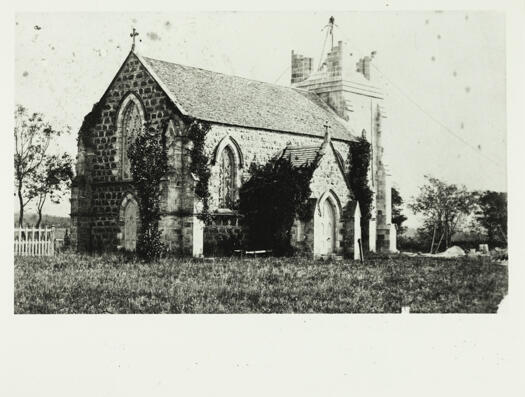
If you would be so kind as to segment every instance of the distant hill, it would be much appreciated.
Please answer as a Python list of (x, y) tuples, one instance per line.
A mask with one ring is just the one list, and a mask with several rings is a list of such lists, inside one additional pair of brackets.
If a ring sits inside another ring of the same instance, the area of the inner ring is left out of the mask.
[[(57, 228), (70, 228), (70, 216), (65, 217), (48, 215), (44, 214), (42, 218), (41, 227), (51, 227), (53, 226)], [(37, 214), (29, 213), (24, 215), (24, 227), (31, 227), (35, 226), (38, 218)], [(14, 218), (14, 226), (18, 228), (18, 223), (19, 213), (15, 211)]]

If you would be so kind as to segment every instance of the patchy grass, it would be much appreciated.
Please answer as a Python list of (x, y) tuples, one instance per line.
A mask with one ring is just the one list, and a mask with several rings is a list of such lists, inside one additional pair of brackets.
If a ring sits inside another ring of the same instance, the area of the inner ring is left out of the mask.
[(188, 259), (164, 259), (154, 263), (144, 263), (125, 259), (116, 255), (88, 256), (62, 254), (55, 257), (45, 258), (17, 257), (15, 261), (15, 313), (272, 313), (311, 312), (334, 313), (399, 313), (401, 306), (409, 305), (412, 312), (441, 313), (481, 313), (494, 312), (507, 290), (507, 268), (492, 262), (487, 258), (438, 259), (396, 256), (371, 258), (364, 264), (352, 261), (323, 262), (297, 258), (221, 259), (213, 262)]

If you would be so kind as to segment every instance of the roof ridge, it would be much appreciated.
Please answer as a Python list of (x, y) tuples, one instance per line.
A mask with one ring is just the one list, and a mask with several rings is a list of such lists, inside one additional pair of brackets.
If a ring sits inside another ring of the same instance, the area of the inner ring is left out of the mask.
[(212, 70), (194, 66), (191, 66), (179, 63), (164, 60), (145, 56), (141, 55), (141, 57), (147, 60), (151, 60), (165, 63), (180, 66), (185, 68), (201, 70), (203, 71), (221, 75), (250, 81), (269, 85), (281, 88), (306, 92), (311, 92), (305, 89), (282, 85), (261, 80), (245, 77), (233, 74), (229, 74)]
[(311, 144), (313, 145), (287, 145), (286, 148), (289, 149), (303, 149), (318, 148), (321, 146), (319, 145), (315, 145)]
[(231, 75), (206, 69), (153, 58), (134, 53), (137, 58), (183, 115), (218, 123), (297, 134), (322, 137), (323, 126), (327, 121), (333, 125), (333, 138), (349, 142), (356, 139), (351, 127), (342, 120), (329, 105), (324, 102), (316, 93), (290, 86), (285, 86), (235, 75)]

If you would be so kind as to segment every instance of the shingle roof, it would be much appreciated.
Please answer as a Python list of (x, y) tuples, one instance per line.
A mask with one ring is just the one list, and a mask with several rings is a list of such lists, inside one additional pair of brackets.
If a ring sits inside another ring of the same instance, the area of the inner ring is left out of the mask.
[(140, 56), (135, 54), (167, 93), (183, 114), (202, 120), (240, 126), (311, 135), (323, 137), (325, 132), (324, 124), (328, 121), (331, 126), (332, 138), (350, 141), (356, 139), (337, 116), (316, 94), (306, 91), (219, 73)]
[(287, 146), (282, 152), (279, 158), (285, 158), (289, 160), (294, 167), (299, 167), (303, 165), (309, 164), (313, 164), (317, 160), (321, 146), (317, 145), (318, 146)]
[(284, 158), (289, 160), (294, 167), (300, 167), (307, 164), (313, 164), (315, 168), (319, 165), (320, 159), (326, 154), (326, 150), (333, 150), (338, 167), (341, 172), (346, 183), (348, 184), (348, 182), (344, 169), (343, 163), (339, 153), (334, 147), (332, 143), (325, 140), (321, 145), (311, 146), (296, 146), (288, 145), (281, 151), (274, 156), (274, 159), (279, 159)]

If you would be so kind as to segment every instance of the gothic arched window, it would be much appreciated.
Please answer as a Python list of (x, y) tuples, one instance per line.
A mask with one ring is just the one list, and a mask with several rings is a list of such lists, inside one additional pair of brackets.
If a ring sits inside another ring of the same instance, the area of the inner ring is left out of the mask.
[(232, 208), (235, 200), (235, 164), (234, 155), (231, 148), (227, 146), (221, 153), (219, 175), (219, 208)]
[(130, 164), (129, 159), (127, 154), (129, 146), (140, 132), (143, 125), (142, 115), (138, 106), (135, 100), (130, 100), (125, 107), (121, 117), (122, 145), (122, 179), (131, 179)]

